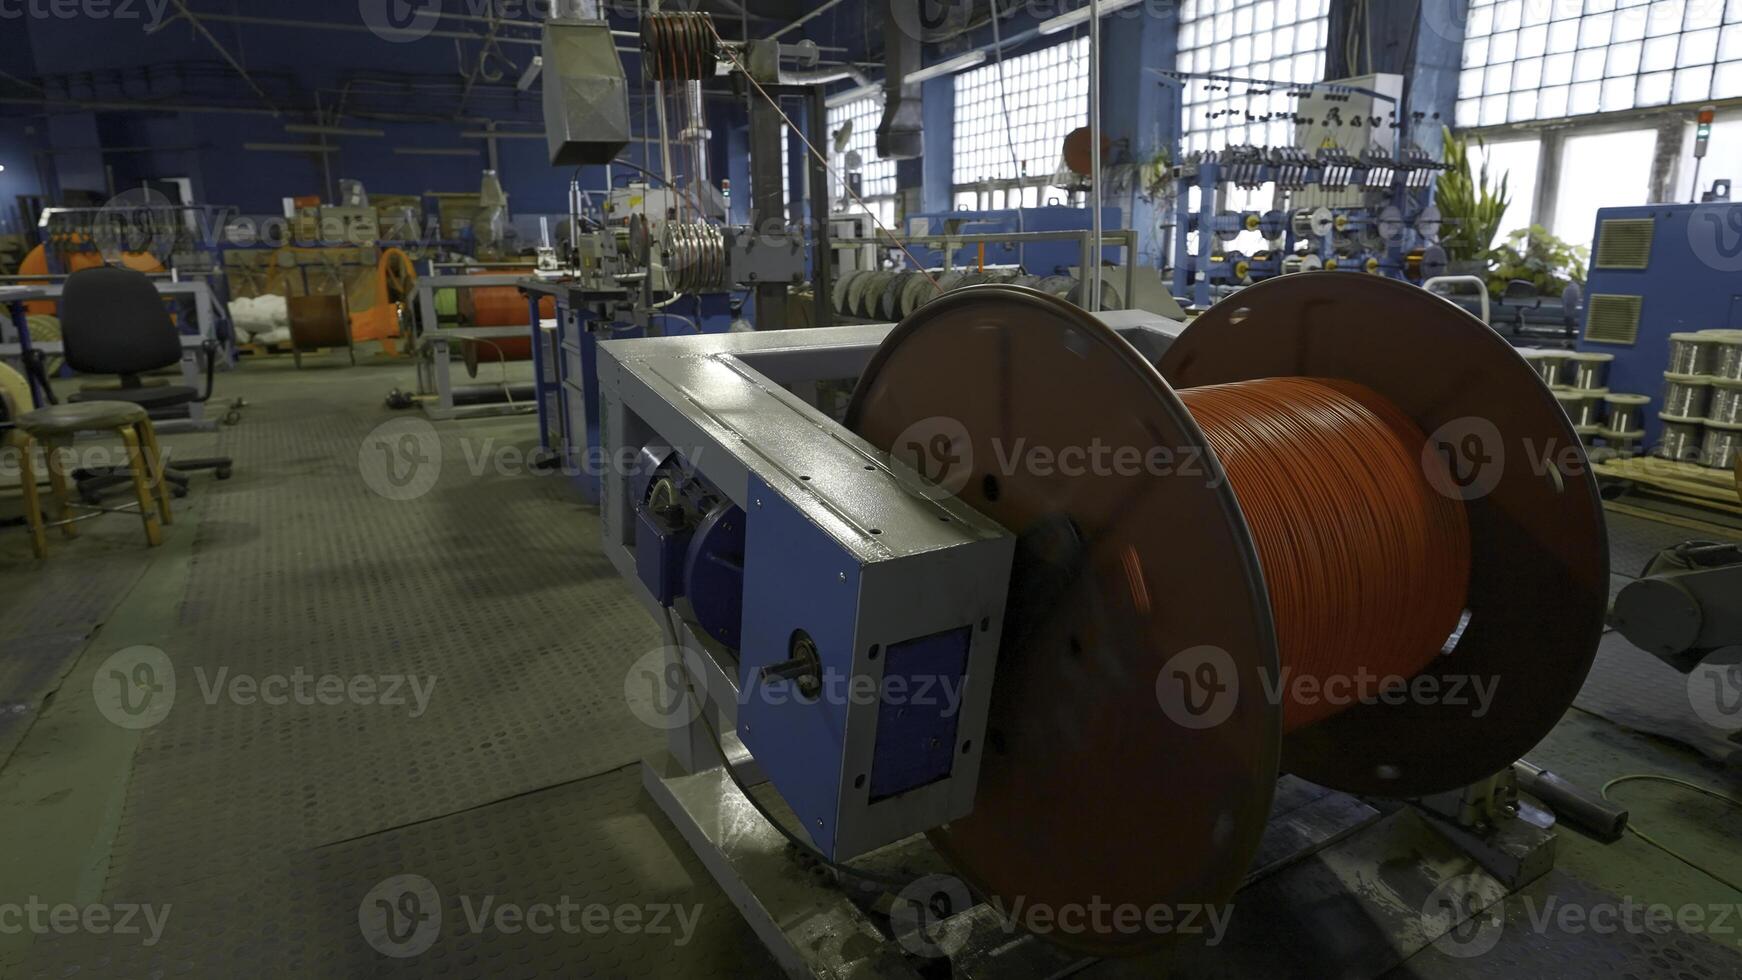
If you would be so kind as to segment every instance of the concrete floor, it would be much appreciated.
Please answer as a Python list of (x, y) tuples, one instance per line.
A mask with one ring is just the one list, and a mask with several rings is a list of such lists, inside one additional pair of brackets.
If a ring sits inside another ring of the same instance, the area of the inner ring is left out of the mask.
[[(636, 762), (663, 745), (663, 733), (637, 720), (631, 664), (660, 640), (597, 551), (598, 519), (563, 476), (529, 473), (517, 462), (535, 443), (528, 416), (446, 423), (430, 428), (381, 404), (389, 389), (413, 383), (404, 363), (332, 364), (267, 358), (220, 378), (220, 394), (249, 400), (238, 427), (164, 439), (174, 455), (234, 454), (234, 480), (198, 475), (160, 549), (147, 549), (136, 517), (116, 515), (83, 524), (78, 540), (51, 539), (51, 559), (36, 563), (19, 528), (0, 536), (0, 976), (452, 975), (718, 976), (771, 973), (773, 965), (734, 907), (639, 788)], [(1633, 837), (1605, 847), (1563, 832), (1557, 873), (1537, 893), (1587, 905), (1625, 901), (1733, 912), (1721, 923), (1642, 938), (1533, 928), (1515, 899), (1499, 946), (1478, 958), (1443, 940), (1394, 968), (1397, 976), (1466, 976), (1595, 968), (1691, 976), (1742, 976), (1742, 894)], [(1726, 732), (1687, 733), (1685, 681), (1635, 651), (1607, 649), (1587, 693), (1531, 758), (1591, 788), (1624, 773), (1668, 773), (1735, 796), (1742, 787)], [(1742, 881), (1742, 813), (1668, 784), (1633, 783), (1617, 789), (1638, 825), (1728, 881)], [(378, 897), (427, 888), (435, 931), (396, 937), (366, 934), (358, 919)], [(1634, 572), (1633, 553), (1699, 534), (1631, 518), (1615, 518), (1616, 572)], [(442, 463), (428, 484), (383, 482), (376, 428), (388, 422), (391, 451), (432, 452)], [(542, 932), (501, 919), (471, 927), (485, 902), (493, 908), (575, 905), (572, 927)], [(126, 714), (118, 678), (157, 681), (163, 716)], [(1339, 961), (1336, 936), (1291, 932), (1320, 963)], [(366, 685), (324, 704), (318, 677)], [(0, 493), (0, 518), (17, 502)]]

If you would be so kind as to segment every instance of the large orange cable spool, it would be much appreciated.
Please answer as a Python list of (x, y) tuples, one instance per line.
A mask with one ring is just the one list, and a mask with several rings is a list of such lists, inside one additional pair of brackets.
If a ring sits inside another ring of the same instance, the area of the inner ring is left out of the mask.
[[(1017, 547), (972, 814), (931, 832), (932, 842), (968, 884), (1006, 909), (1218, 907), (1234, 895), (1258, 849), (1281, 771), (1350, 793), (1404, 799), (1463, 787), (1502, 770), (1542, 739), (1569, 706), (1593, 660), (1607, 602), (1607, 548), (1600, 501), (1577, 436), (1547, 387), (1501, 337), (1457, 307), (1401, 281), (1323, 273), (1268, 279), (1198, 317), (1154, 363), (1099, 319), (1059, 299), (1016, 286), (971, 286), (929, 304), (892, 330), (861, 377), (845, 420), (863, 439), (921, 474), (920, 493), (951, 493), (1016, 534)], [(1179, 937), (1145, 931), (1090, 929), (1045, 938), (1094, 955), (1137, 954)], [(1484, 680), (1492, 697), (1483, 703), (1410, 694), (1460, 678)], [(1385, 680), (1353, 698), (1303, 696), (1349, 674)], [(1105, 471), (1066, 468), (1063, 448), (1104, 448)], [(1118, 469), (1121, 452), (1167, 466)]]
[(1339, 381), (1283, 377), (1190, 389), (1179, 393), (1226, 471), (1256, 545), (1278, 634), (1278, 653), (1288, 684), (1282, 705), (1284, 734), (1335, 714), (1342, 698), (1300, 697), (1302, 678), (1318, 693), (1333, 679), (1360, 675), (1393, 689), (1419, 674), (1439, 653), (1462, 619), (1470, 567), (1469, 529), (1462, 501), (1437, 492), (1423, 470), (1420, 450), (1426, 435), (1392, 403), (1365, 386)]

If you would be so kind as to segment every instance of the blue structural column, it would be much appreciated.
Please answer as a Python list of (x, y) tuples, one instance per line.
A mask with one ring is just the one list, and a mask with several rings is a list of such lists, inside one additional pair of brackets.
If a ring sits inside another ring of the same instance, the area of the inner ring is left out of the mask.
[[(922, 183), (921, 210), (928, 212), (953, 211), (954, 107), (954, 92), (953, 77), (946, 76), (927, 81), (922, 86), (924, 156), (919, 166)], [(906, 177), (912, 170), (906, 170), (900, 175)]]
[(1422, 0), (1416, 36), (1414, 58), (1409, 66), (1410, 106), (1413, 112), (1423, 113), (1426, 117), (1414, 126), (1414, 141), (1438, 158), (1442, 150), (1441, 128), (1454, 126), (1464, 40), (1469, 8), (1469, 0)]
[(1367, 7), (1368, 22), (1353, 48), (1341, 43), (1348, 33), (1354, 0), (1332, 0), (1326, 58), (1326, 80), (1376, 73), (1400, 74), (1405, 77), (1408, 100), (1406, 112), (1423, 116), (1412, 124), (1410, 136), (1417, 145), (1437, 156), (1441, 148), (1441, 126), (1453, 125), (1469, 0), (1401, 0), (1395, 3), (1371, 4)]
[(1136, 165), (1140, 176), (1122, 196), (1106, 198), (1105, 206), (1121, 208), (1130, 227), (1138, 232), (1138, 260), (1144, 265), (1157, 266), (1165, 253), (1158, 223), (1158, 210), (1142, 196), (1141, 175), (1149, 170), (1149, 165), (1163, 150), (1171, 157), (1177, 138), (1177, 114), (1174, 97), (1160, 83), (1155, 70), (1173, 70), (1178, 38), (1178, 16), (1171, 4), (1143, 3), (1104, 16), (1101, 33), (1103, 44), (1100, 88), (1103, 134), (1113, 144), (1112, 162), (1128, 161)]

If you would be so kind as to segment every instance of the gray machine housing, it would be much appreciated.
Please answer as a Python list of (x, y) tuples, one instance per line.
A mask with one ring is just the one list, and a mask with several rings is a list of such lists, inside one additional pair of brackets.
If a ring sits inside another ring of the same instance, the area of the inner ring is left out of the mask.
[[(927, 483), (906, 464), (859, 438), (808, 400), (818, 381), (857, 378), (892, 325), (878, 325), (614, 341), (602, 344), (598, 373), (606, 460), (632, 461), (648, 446), (671, 447), (746, 514), (742, 644), (727, 651), (685, 621), (681, 604), (666, 606), (644, 585), (637, 562), (637, 474), (625, 467), (605, 473), (603, 492), (604, 547), (626, 582), (676, 642), (672, 655), (704, 697), (707, 729), (693, 721), (672, 730), (672, 755), (688, 770), (720, 766), (715, 733), (729, 756), (747, 749), (759, 774), (773, 783), (820, 851), (834, 860), (846, 859), (967, 815), (973, 806), (1014, 546), (1011, 533)], [(914, 718), (891, 700), (888, 678), (909, 650), (923, 673), (965, 651), (946, 719)], [(763, 673), (792, 657), (792, 640), (801, 632), (815, 643), (823, 672), (838, 678), (837, 692), (806, 700)], [(1158, 356), (1180, 326), (1146, 314), (1122, 311), (1102, 316), (1150, 357)], [(876, 689), (872, 697), (839, 694), (860, 677)], [(938, 769), (940, 745), (952, 764)]]

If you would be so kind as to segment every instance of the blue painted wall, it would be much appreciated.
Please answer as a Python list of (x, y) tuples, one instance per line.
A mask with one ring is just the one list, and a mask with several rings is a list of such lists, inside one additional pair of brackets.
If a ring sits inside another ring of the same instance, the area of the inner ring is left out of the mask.
[[(503, 43), (503, 60), (490, 64), (500, 81), (477, 83), (461, 110), (460, 63), (453, 38), (434, 37), (396, 44), (364, 30), (358, 0), (305, 0), (296, 4), (236, 0), (220, 8), (226, 13), (329, 22), (361, 30), (335, 32), (206, 21), (208, 28), (267, 93), (258, 96), (212, 45), (181, 20), (151, 31), (148, 20), (82, 17), (72, 21), (27, 16), (0, 22), (0, 51), (8, 75), (40, 81), (42, 92), (0, 79), (0, 152), (54, 150), (48, 172), (51, 196), (77, 190), (101, 193), (149, 178), (190, 177), (198, 200), (236, 206), (246, 213), (277, 214), (283, 197), (323, 193), (326, 183), (320, 155), (243, 150), (243, 143), (315, 143), (320, 137), (285, 132), (286, 123), (313, 123), (312, 106), (345, 107), (337, 126), (385, 130), (384, 138), (329, 136), (332, 177), (361, 179), (372, 193), (475, 192), (488, 159), (484, 141), (458, 135), (495, 120), (504, 130), (542, 131), (538, 88), (520, 93), (513, 84), (537, 47)], [(516, 213), (565, 212), (568, 171), (551, 168), (539, 140), (498, 140), (500, 172)], [(395, 146), (471, 150), (464, 156), (395, 154)], [(582, 186), (598, 191), (606, 186), (603, 168), (586, 168)], [(26, 104), (44, 97), (69, 106), (48, 108)], [(625, 157), (644, 165), (640, 147), (632, 144)], [(624, 56), (631, 78), (638, 77), (634, 54)], [(140, 145), (161, 148), (155, 152), (113, 152)], [(163, 104), (163, 111), (122, 107), (143, 103)], [(448, 0), (452, 12), (476, 7)], [(475, 59), (479, 45), (467, 42), (468, 59)], [(194, 2), (195, 10), (212, 11), (212, 3)], [(222, 107), (220, 112), (171, 107)]]

